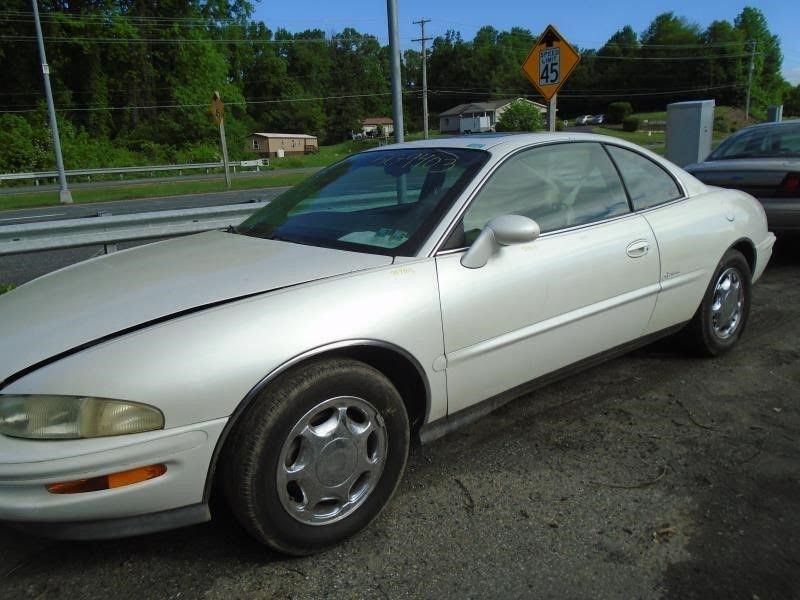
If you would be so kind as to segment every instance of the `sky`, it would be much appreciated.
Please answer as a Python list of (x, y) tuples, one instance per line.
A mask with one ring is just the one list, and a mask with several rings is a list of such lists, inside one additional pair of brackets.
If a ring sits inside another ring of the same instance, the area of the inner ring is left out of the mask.
[[(442, 35), (449, 29), (460, 31), (464, 40), (471, 40), (482, 25), (490, 25), (501, 31), (517, 26), (529, 29), (535, 35), (539, 35), (549, 23), (554, 25), (567, 41), (577, 48), (599, 48), (617, 31), (628, 25), (640, 35), (660, 13), (671, 12), (705, 29), (714, 20), (726, 20), (732, 23), (745, 6), (757, 8), (764, 14), (770, 31), (779, 37), (783, 54), (783, 77), (794, 85), (800, 84), (800, 36), (797, 32), (800, 21), (800, 0), (670, 0), (612, 0), (585, 2), (550, 2), (538, 0), (397, 0), (400, 43), (403, 49), (420, 46), (411, 40), (420, 37), (420, 27), (412, 23), (424, 18), (432, 20), (425, 25), (427, 38)], [(384, 44), (388, 44), (387, 3), (382, 0), (339, 0), (324, 2), (317, 0), (254, 0), (256, 8), (252, 19), (262, 21), (273, 31), (281, 27), (294, 32), (317, 27), (330, 34), (349, 26), (361, 32), (374, 35)]]

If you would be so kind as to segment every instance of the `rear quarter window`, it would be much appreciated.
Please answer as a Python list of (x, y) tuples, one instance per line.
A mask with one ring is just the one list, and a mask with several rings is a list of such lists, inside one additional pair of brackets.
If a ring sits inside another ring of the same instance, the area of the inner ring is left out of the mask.
[(642, 210), (668, 202), (683, 197), (682, 192), (676, 181), (665, 169), (648, 158), (631, 150), (615, 146), (606, 146), (608, 151), (617, 166), (635, 210)]

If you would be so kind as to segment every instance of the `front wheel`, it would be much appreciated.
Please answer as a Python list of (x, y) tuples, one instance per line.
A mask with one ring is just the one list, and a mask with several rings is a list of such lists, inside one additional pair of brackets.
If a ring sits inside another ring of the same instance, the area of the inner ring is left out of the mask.
[(686, 337), (692, 348), (699, 353), (708, 356), (718, 356), (730, 350), (737, 342), (744, 330), (749, 314), (751, 298), (751, 274), (749, 266), (743, 255), (736, 250), (731, 249), (726, 252), (719, 264), (711, 280), (700, 306), (686, 330)]
[(404, 470), (409, 446), (409, 423), (402, 399), (390, 381), (378, 371), (363, 363), (346, 358), (314, 361), (292, 371), (264, 390), (233, 430), (225, 456), (224, 485), (228, 502), (236, 517), (256, 539), (284, 553), (300, 555), (313, 553), (353, 535), (374, 519), (392, 496)]

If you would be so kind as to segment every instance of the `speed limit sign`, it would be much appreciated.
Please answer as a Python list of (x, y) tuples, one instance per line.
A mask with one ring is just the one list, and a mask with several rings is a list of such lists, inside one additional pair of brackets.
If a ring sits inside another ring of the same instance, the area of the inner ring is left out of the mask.
[(524, 73), (546, 100), (550, 101), (567, 79), (574, 68), (580, 60), (580, 55), (558, 32), (551, 24), (547, 26), (521, 67)]

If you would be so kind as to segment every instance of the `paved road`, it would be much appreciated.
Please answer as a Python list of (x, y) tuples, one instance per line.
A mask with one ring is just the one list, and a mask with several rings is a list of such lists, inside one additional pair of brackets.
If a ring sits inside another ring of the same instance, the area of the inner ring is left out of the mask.
[[(26, 223), (74, 218), (93, 217), (102, 212), (117, 215), (141, 212), (233, 204), (270, 200), (288, 188), (264, 188), (259, 190), (249, 190), (167, 197), (154, 199), (118, 201), (114, 202), (46, 207), (0, 212), (0, 226), (10, 224)], [(0, 284), (12, 283), (19, 285), (34, 278), (55, 270), (95, 256), (103, 252), (103, 246), (91, 246), (81, 248), (4, 256), (0, 256)], [(121, 244), (120, 249), (129, 247), (133, 244)]]
[(0, 598), (200, 598), (211, 599), (252, 598), (695, 598), (790, 599), (800, 595), (800, 349), (800, 244), (784, 246), (755, 289), (752, 317), (740, 346), (721, 359), (703, 360), (687, 357), (668, 344), (655, 345), (536, 392), (435, 443), (413, 449), (405, 477), (393, 502), (373, 525), (353, 539), (319, 556), (290, 560), (266, 551), (249, 539), (222, 507), (216, 506), (212, 523), (134, 539), (91, 543), (43, 541), (0, 527)]
[[(81, 182), (69, 182), (69, 189), (102, 188), (110, 188), (130, 185), (175, 182), (186, 182), (212, 179), (221, 180), (225, 177), (220, 173), (214, 173), (208, 174), (188, 171), (183, 175), (169, 175), (116, 180)], [(59, 191), (59, 185), (57, 181), (40, 185), (0, 185), (0, 195), (49, 191)], [(263, 176), (267, 177), (271, 175), (286, 173), (313, 173), (320, 169), (319, 167), (307, 167), (303, 168), (263, 170), (259, 172), (251, 171), (240, 171), (236, 173), (231, 173), (232, 179), (246, 177)]]
[(13, 210), (0, 211), (0, 225), (4, 225), (76, 218), (92, 217), (102, 213), (117, 215), (152, 211), (225, 205), (269, 200), (288, 188), (280, 187), (197, 194), (192, 194), (159, 198), (63, 205)]

